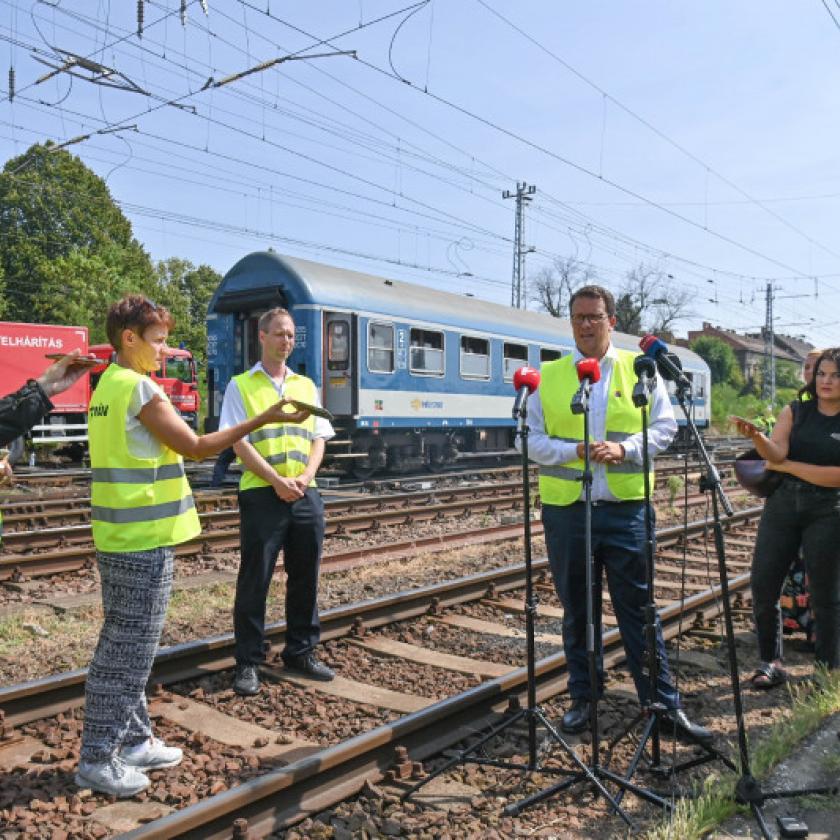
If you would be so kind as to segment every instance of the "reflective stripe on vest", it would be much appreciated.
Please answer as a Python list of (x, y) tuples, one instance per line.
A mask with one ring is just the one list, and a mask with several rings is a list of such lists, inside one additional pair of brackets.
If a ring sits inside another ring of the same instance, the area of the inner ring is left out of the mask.
[[(308, 463), (315, 429), (315, 416), (311, 416), (301, 424), (269, 424), (249, 435), (248, 440), (262, 457), (283, 477), (293, 478), (304, 472)], [(259, 369), (253, 372), (246, 372), (234, 377), (248, 417), (253, 417), (265, 411), (278, 400), (278, 393), (273, 382), (265, 371)], [(311, 404), (316, 402), (317, 394), (314, 382), (305, 376), (288, 373), (284, 384), (283, 396), (288, 399), (295, 399)], [(267, 482), (246, 468), (240, 481), (240, 490), (270, 486)], [(311, 486), (316, 485), (313, 479)]]
[(91, 488), (91, 520), (95, 546), (100, 551), (112, 553), (133, 552), (180, 544), (199, 534), (201, 529), (181, 456), (167, 448), (156, 458), (138, 458), (129, 453), (126, 435), (126, 421), (131, 398), (142, 375), (112, 363), (103, 374), (92, 397), (88, 420), (92, 483)]
[[(572, 398), (579, 384), (572, 354), (543, 365), (540, 389), (546, 432), (552, 439), (576, 444), (583, 440), (583, 415), (572, 415), (570, 408)], [(633, 405), (632, 392), (636, 377), (633, 369), (634, 353), (618, 349), (618, 357), (613, 359), (606, 419), (606, 440), (621, 443), (642, 430), (640, 409)], [(582, 477), (584, 461), (577, 459), (562, 465), (540, 466), (539, 484), (541, 501), (545, 504), (570, 505), (582, 497)], [(611, 493), (619, 500), (635, 500), (644, 498), (644, 475), (642, 466), (626, 461), (617, 465), (606, 465), (607, 484)], [(649, 478), (653, 486), (653, 472)]]

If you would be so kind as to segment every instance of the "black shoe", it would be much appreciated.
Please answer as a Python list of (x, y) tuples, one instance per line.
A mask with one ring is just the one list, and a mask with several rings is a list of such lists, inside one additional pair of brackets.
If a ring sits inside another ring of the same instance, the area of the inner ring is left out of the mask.
[(708, 729), (690, 721), (682, 709), (671, 709), (660, 715), (660, 731), (665, 734), (674, 735), (682, 740), (710, 744), (713, 739), (713, 733)]
[(302, 674), (320, 681), (330, 681), (334, 679), (335, 673), (326, 665), (318, 661), (313, 653), (308, 653), (303, 655), (294, 657), (284, 657), (285, 669)]
[(561, 722), (561, 727), (562, 731), (568, 734), (577, 734), (589, 728), (590, 724), (590, 701), (586, 698), (577, 698), (573, 700), (571, 708), (563, 716)]
[(234, 691), (239, 695), (246, 696), (252, 696), (258, 694), (260, 690), (260, 684), (257, 666), (249, 664), (245, 665), (238, 665), (236, 668), (233, 686)]

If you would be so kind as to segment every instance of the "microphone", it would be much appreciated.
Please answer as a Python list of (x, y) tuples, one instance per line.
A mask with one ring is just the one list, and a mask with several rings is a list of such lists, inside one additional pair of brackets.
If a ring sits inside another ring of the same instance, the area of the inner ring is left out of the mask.
[(634, 372), (638, 378), (638, 382), (634, 387), (632, 394), (632, 400), (635, 407), (642, 407), (648, 405), (648, 394), (652, 392), (656, 382), (656, 364), (653, 359), (645, 355), (640, 355), (635, 358), (634, 363)]
[(514, 420), (526, 416), (526, 405), (528, 396), (538, 389), (541, 377), (539, 371), (529, 366), (523, 366), (515, 371), (513, 379), (514, 388), (517, 392), (512, 412), (512, 416)]
[(586, 410), (588, 403), (589, 390), (592, 384), (597, 383), (601, 377), (600, 367), (597, 359), (593, 358), (586, 358), (576, 362), (576, 368), (580, 386), (573, 398), (571, 404), (571, 410), (573, 414), (582, 414)]
[(645, 355), (655, 360), (658, 370), (663, 379), (675, 382), (679, 388), (690, 389), (691, 383), (683, 372), (680, 359), (674, 354), (669, 352), (666, 344), (656, 336), (649, 334), (642, 338), (639, 345)]

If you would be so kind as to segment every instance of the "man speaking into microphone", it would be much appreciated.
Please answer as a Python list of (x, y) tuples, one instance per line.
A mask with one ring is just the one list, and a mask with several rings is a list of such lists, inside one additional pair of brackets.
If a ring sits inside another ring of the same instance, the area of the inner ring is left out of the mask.
[[(573, 293), (570, 303), (572, 329), (576, 347), (574, 353), (543, 365), (541, 390), (531, 396), (528, 413), (530, 459), (540, 465), (539, 481), (545, 537), (555, 587), (564, 609), (562, 630), (568, 666), (571, 707), (562, 718), (561, 727), (567, 733), (578, 733), (589, 727), (591, 697), (586, 644), (586, 602), (585, 511), (582, 478), (584, 467), (584, 418), (580, 407), (580, 379), (588, 379), (592, 484), (592, 547), (596, 562), (605, 569), (613, 608), (619, 625), (629, 667), (641, 702), (661, 702), (668, 711), (661, 719), (662, 731), (709, 741), (712, 733), (690, 721), (680, 707), (680, 699), (671, 679), (660, 626), (656, 631), (660, 665), (657, 698), (649, 698), (649, 682), (645, 674), (644, 606), (648, 600), (645, 563), (644, 486), (641, 413), (632, 400), (637, 377), (633, 367), (636, 354), (613, 347), (610, 336), (616, 324), (614, 296), (605, 288), (589, 284)], [(665, 384), (659, 379), (649, 399), (649, 453), (651, 458), (670, 444), (678, 429)], [(603, 692), (603, 668), (598, 639), (598, 693)]]

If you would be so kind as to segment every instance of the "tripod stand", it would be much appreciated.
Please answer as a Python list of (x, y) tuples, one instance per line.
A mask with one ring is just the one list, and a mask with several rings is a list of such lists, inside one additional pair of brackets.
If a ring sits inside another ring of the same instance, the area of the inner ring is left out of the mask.
[[(595, 603), (596, 567), (592, 543), (592, 484), (593, 478), (590, 459), (589, 380), (583, 378), (580, 389), (571, 403), (572, 414), (583, 414), (583, 453), (584, 468), (582, 477), (585, 511), (584, 532), (587, 658), (590, 688), (590, 727), (592, 740), (590, 764), (574, 775), (506, 808), (505, 813), (509, 815), (517, 815), (524, 809), (564, 791), (581, 782), (594, 785), (596, 793), (604, 797), (629, 827), (634, 828), (632, 820), (619, 806), (621, 797), (628, 791), (647, 801), (664, 809), (670, 809), (670, 802), (661, 796), (634, 783), (629, 779), (613, 772), (600, 764), (600, 739), (598, 713), (599, 682), (598, 675), (598, 656), (601, 644), (600, 599), (596, 616)], [(604, 789), (603, 782), (611, 782), (620, 788), (619, 794), (614, 798)], [(600, 373), (599, 369), (592, 381), (598, 381)], [(597, 583), (600, 591), (600, 565)]]
[[(531, 772), (548, 772), (569, 775), (571, 771), (541, 766), (537, 757), (537, 727), (540, 723), (547, 731), (552, 739), (579, 769), (559, 789), (572, 785), (578, 781), (587, 780), (615, 809), (630, 827), (634, 824), (619, 807), (594, 770), (586, 765), (546, 718), (536, 699), (535, 648), (535, 618), (537, 611), (537, 601), (533, 591), (532, 569), (530, 503), (530, 480), (529, 471), (527, 410), (524, 400), (520, 407), (515, 409), (515, 418), (519, 423), (518, 432), (521, 444), (522, 466), (522, 488), (524, 508), (524, 540), (526, 593), (525, 598), (527, 678), (527, 707), (520, 709), (492, 728), (466, 749), (460, 751), (446, 763), (404, 792), (401, 799), (406, 799), (431, 780), (460, 764), (470, 763)], [(523, 720), (528, 724), (528, 764), (498, 760), (478, 755), (479, 751), (489, 742)], [(549, 795), (538, 794), (524, 801), (507, 806), (503, 811), (508, 815), (515, 815)]]
[[(651, 514), (650, 456), (649, 452), (647, 375), (642, 376), (640, 368), (649, 368), (651, 384), (655, 384), (656, 367), (653, 361), (642, 355), (636, 361), (636, 371), (641, 380), (633, 391), (633, 402), (641, 410), (642, 428), (642, 459), (644, 479), (644, 511), (646, 578), (648, 600), (643, 609), (646, 665), (649, 687), (647, 696), (638, 715), (611, 743), (611, 747), (636, 728), (642, 721), (646, 721), (637, 747), (626, 772), (625, 779), (629, 780), (634, 776), (645, 753), (645, 749), (650, 745), (650, 756), (647, 767), (648, 771), (666, 776), (672, 776), (677, 773), (714, 760), (720, 760), (734, 772), (735, 766), (728, 758), (706, 742), (686, 732), (687, 737), (703, 750), (704, 754), (670, 766), (662, 765), (660, 735), (662, 716), (669, 712), (662, 702), (656, 701), (660, 671), (660, 660), (657, 643), (657, 617), (655, 591), (655, 557), (654, 546), (655, 536)], [(623, 795), (623, 790), (616, 798), (620, 802)]]
[(735, 788), (736, 801), (740, 804), (749, 805), (763, 837), (772, 840), (772, 836), (762, 810), (766, 799), (790, 798), (807, 795), (836, 793), (837, 786), (775, 791), (763, 791), (758, 780), (752, 775), (745, 726), (731, 607), (729, 596), (724, 537), (719, 508), (719, 502), (728, 516), (732, 516), (733, 510), (722, 488), (720, 477), (710, 458), (691, 415), (687, 402), (691, 389), (687, 378), (683, 377), (677, 381), (677, 397), (706, 472), (700, 483), (701, 492), (711, 492), (713, 507), (713, 533), (718, 564), (731, 684), (733, 695), (738, 737), (741, 774)]

